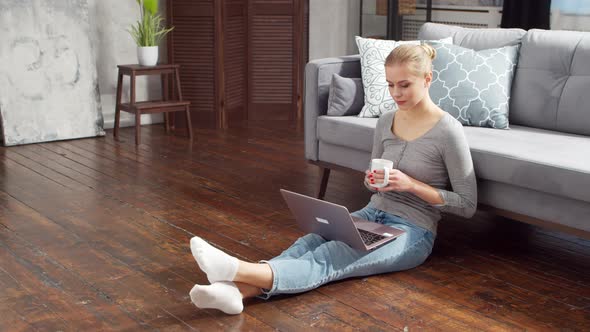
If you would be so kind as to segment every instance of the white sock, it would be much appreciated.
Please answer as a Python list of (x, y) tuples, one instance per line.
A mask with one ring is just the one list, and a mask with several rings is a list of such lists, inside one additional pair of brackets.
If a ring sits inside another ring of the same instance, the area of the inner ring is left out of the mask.
[(190, 245), (191, 251), (199, 266), (202, 271), (205, 272), (210, 283), (214, 283), (218, 281), (233, 281), (238, 269), (238, 259), (225, 253), (222, 251), (212, 246), (199, 237), (194, 236), (190, 241)]
[(189, 294), (192, 302), (199, 308), (204, 309), (217, 309), (231, 315), (240, 314), (243, 310), (242, 296), (237, 287), (233, 282), (217, 282), (210, 285), (195, 285), (191, 290)]

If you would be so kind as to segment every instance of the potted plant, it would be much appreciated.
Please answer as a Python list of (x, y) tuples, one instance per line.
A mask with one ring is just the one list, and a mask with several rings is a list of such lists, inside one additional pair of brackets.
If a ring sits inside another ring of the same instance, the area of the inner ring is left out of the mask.
[(157, 64), (158, 56), (158, 46), (161, 41), (174, 27), (167, 28), (161, 23), (165, 20), (158, 14), (158, 0), (136, 0), (140, 8), (140, 20), (128, 30), (135, 41), (137, 46), (137, 56), (140, 65), (149, 66), (153, 66)]

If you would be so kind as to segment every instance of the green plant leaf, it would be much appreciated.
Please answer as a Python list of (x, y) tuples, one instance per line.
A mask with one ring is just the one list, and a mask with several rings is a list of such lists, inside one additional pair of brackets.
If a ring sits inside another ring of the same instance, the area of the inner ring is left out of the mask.
[(146, 12), (136, 24), (132, 26), (128, 31), (138, 46), (158, 46), (167, 33), (173, 30), (173, 27), (167, 28), (163, 25), (164, 19), (158, 14), (153, 14)]
[(153, 15), (158, 13), (158, 0), (144, 0), (143, 3), (144, 9), (149, 13)]

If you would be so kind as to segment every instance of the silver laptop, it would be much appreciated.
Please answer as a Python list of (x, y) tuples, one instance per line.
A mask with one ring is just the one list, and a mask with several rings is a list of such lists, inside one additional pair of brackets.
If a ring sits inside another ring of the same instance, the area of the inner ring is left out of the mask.
[(355, 217), (351, 215), (346, 207), (293, 192), (287, 190), (281, 189), (281, 193), (286, 202), (293, 214), (300, 228), (305, 232), (317, 234), (329, 240), (334, 240), (341, 241), (356, 249), (366, 251), (374, 249), (384, 244), (394, 240), (406, 231)]

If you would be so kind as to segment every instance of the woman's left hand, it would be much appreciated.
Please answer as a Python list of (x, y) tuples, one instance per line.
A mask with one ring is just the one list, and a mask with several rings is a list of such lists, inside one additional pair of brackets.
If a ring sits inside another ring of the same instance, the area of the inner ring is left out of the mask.
[[(400, 192), (413, 191), (415, 184), (413, 179), (404, 173), (397, 169), (392, 169), (389, 173), (389, 177), (387, 186), (380, 188), (373, 188), (380, 192), (384, 192), (395, 191)], [(382, 183), (384, 176), (384, 170), (376, 170), (373, 174), (373, 178), (376, 183)]]

